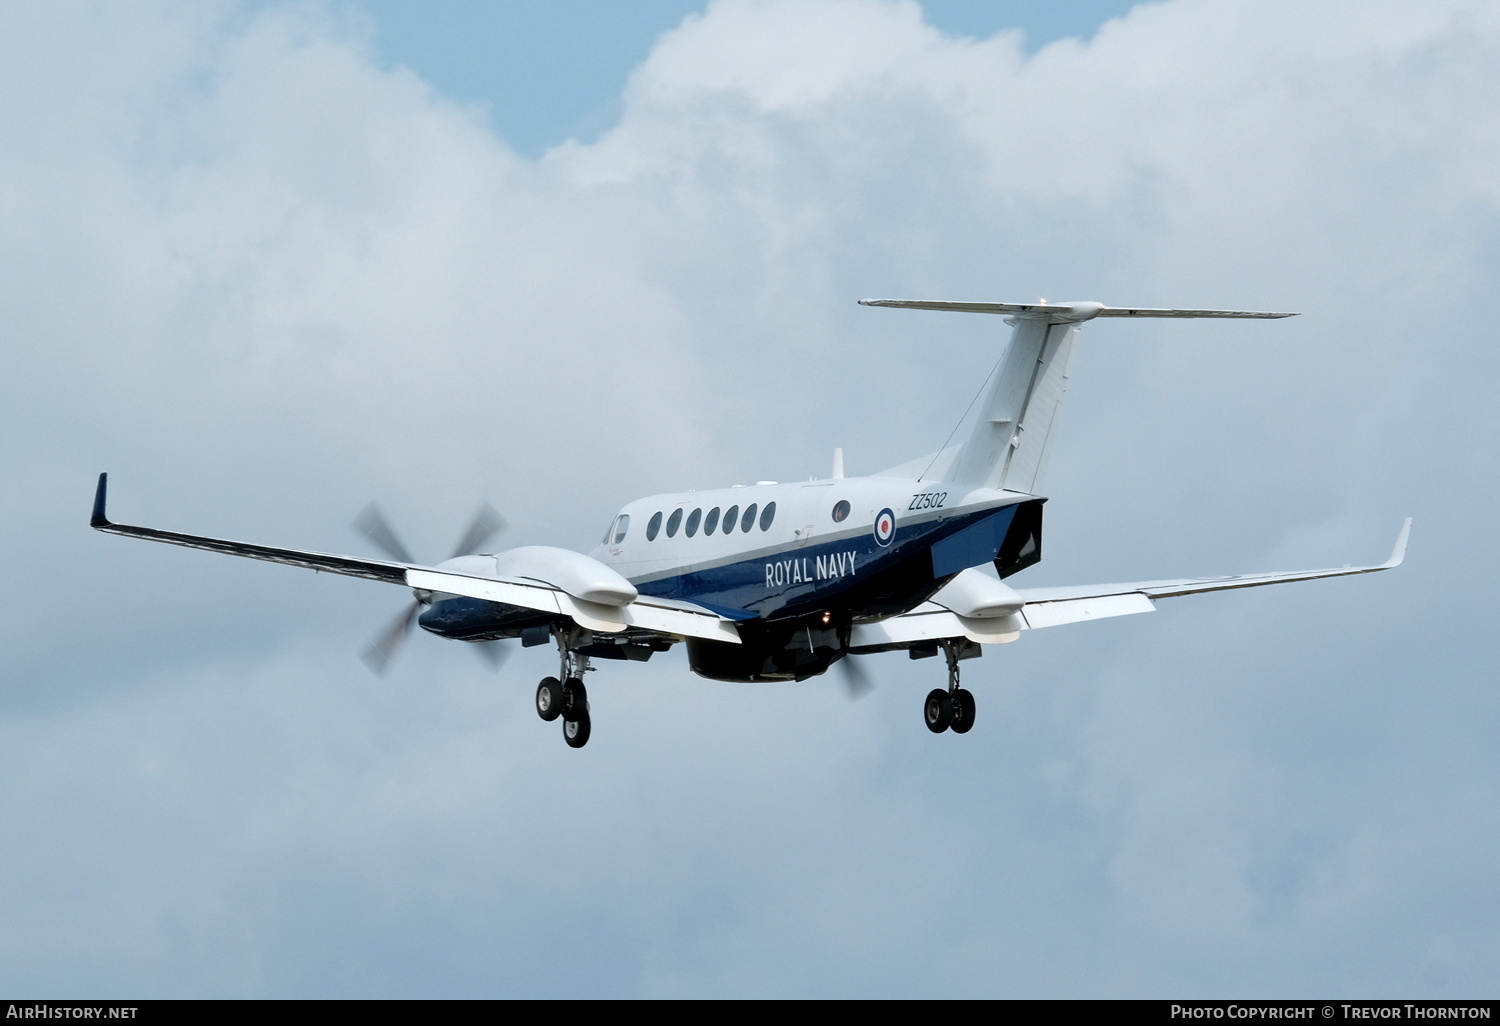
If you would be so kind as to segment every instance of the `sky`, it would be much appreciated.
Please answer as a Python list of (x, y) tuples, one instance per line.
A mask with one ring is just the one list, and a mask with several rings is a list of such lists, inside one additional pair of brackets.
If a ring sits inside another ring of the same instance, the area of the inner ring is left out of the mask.
[[(58, 3), (0, 5), (0, 353), (0, 573), (0, 991), (47, 997), (803, 996), (808, 997), (1475, 997), (1500, 982), (1500, 697), (1495, 686), (1496, 355), (1491, 309), (1500, 271), (1500, 11), (1465, 0), (1173, 0), (1053, 18), (1041, 5), (916, 4), (907, 0), (736, 0), (640, 4), (635, 18), (579, 7), (451, 6), (427, 24), (386, 3)], [(109, 470), (115, 520), (308, 549), (374, 555), (348, 524), (375, 497), (419, 558), (441, 559), (482, 500), (510, 520), (504, 543), (590, 547), (621, 504), (653, 492), (825, 475), (835, 445), (858, 475), (938, 448), (1004, 346), (995, 320), (857, 307), (863, 296), (1288, 309), (1302, 316), (1271, 323), (1090, 323), (1082, 332), (1049, 479), (1044, 561), (1013, 581), (1034, 586), (1327, 566), (1383, 559), (1403, 516), (1416, 517), (1407, 564), (1388, 574), (1162, 602), (1157, 613), (1031, 633), (963, 667), (979, 713), (965, 737), (927, 733), (919, 709), (942, 667), (888, 655), (865, 661), (878, 687), (850, 704), (835, 680), (743, 687), (694, 678), (680, 651), (589, 675), (593, 740), (575, 752), (531, 710), (534, 682), (556, 666), (542, 649), (517, 651), (497, 674), (460, 646), (418, 636), (379, 680), (355, 656), (408, 599), (398, 588), (101, 535), (85, 526), (96, 473)]]

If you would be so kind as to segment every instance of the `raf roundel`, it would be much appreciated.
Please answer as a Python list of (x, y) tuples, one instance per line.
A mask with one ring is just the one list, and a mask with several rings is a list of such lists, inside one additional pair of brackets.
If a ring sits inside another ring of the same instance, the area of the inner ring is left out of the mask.
[(880, 511), (874, 522), (873, 534), (877, 544), (883, 547), (890, 545), (894, 538), (896, 526), (894, 513), (889, 507)]

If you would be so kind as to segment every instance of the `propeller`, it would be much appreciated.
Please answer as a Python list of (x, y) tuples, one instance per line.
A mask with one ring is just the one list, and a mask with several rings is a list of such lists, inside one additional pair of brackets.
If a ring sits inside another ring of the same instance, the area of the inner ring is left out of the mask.
[(864, 657), (847, 654), (836, 663), (841, 669), (845, 692), (850, 701), (856, 701), (870, 693), (876, 686), (861, 662)]
[(481, 503), (469, 526), (455, 547), (449, 559), (477, 552), (508, 526), (503, 516), (488, 503)]
[[(393, 658), (408, 638), (423, 608), (431, 603), (432, 593), (422, 589), (413, 589), (413, 599), (361, 654), (361, 659), (376, 676), (383, 676)], [(376, 503), (372, 502), (353, 520), (353, 526), (377, 548), (397, 563), (411, 564), (416, 562), (395, 532)], [(451, 558), (476, 552), (506, 527), (505, 519), (489, 503), (482, 503), (458, 543)], [(497, 640), (474, 643), (474, 649), (492, 669), (498, 669), (508, 655), (508, 648)]]

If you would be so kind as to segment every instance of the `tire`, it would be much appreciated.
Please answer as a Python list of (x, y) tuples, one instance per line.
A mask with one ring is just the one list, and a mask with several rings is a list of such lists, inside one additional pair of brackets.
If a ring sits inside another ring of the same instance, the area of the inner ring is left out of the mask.
[(568, 746), (576, 749), (584, 747), (588, 742), (591, 732), (591, 719), (585, 710), (577, 719), (563, 719), (563, 730), (565, 741)]
[(564, 698), (564, 690), (560, 682), (554, 677), (546, 677), (539, 683), (536, 693), (536, 710), (541, 719), (548, 722), (555, 720), (563, 712)]
[(948, 730), (953, 720), (953, 704), (948, 692), (942, 689), (934, 689), (927, 697), (924, 707), (924, 718), (928, 729), (934, 733), (941, 733)]
[(588, 708), (586, 689), (581, 679), (574, 677), (566, 680), (562, 686), (562, 701), (559, 708), (565, 718), (577, 718), (578, 714), (587, 712)]
[(969, 690), (960, 688), (953, 695), (954, 701), (953, 718), (951, 729), (956, 733), (965, 734), (973, 727), (975, 714), (975, 698)]

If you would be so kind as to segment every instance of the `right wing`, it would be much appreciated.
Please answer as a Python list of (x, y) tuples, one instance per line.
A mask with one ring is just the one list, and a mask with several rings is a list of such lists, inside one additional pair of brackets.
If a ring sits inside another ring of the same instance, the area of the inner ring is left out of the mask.
[(856, 625), (851, 632), (850, 648), (857, 651), (877, 651), (904, 648), (943, 640), (964, 638), (980, 644), (1011, 642), (1024, 630), (1153, 611), (1155, 600), (1194, 594), (1377, 572), (1399, 566), (1404, 558), (1413, 520), (1405, 519), (1389, 558), (1383, 563), (1364, 566), (1292, 572), (1096, 585), (1014, 590), (1020, 607), (999, 616), (983, 617), (962, 616), (934, 602), (927, 602), (910, 612), (873, 623)]
[(564, 617), (591, 631), (616, 634), (634, 629), (682, 637), (697, 637), (732, 643), (741, 642), (733, 620), (694, 604), (643, 596), (619, 606), (586, 601), (544, 581), (525, 578), (491, 578), (456, 572), (450, 569), (260, 545), (112, 523), (106, 516), (107, 474), (101, 472), (89, 526), (103, 532), (273, 562), (459, 596), (475, 598)]

